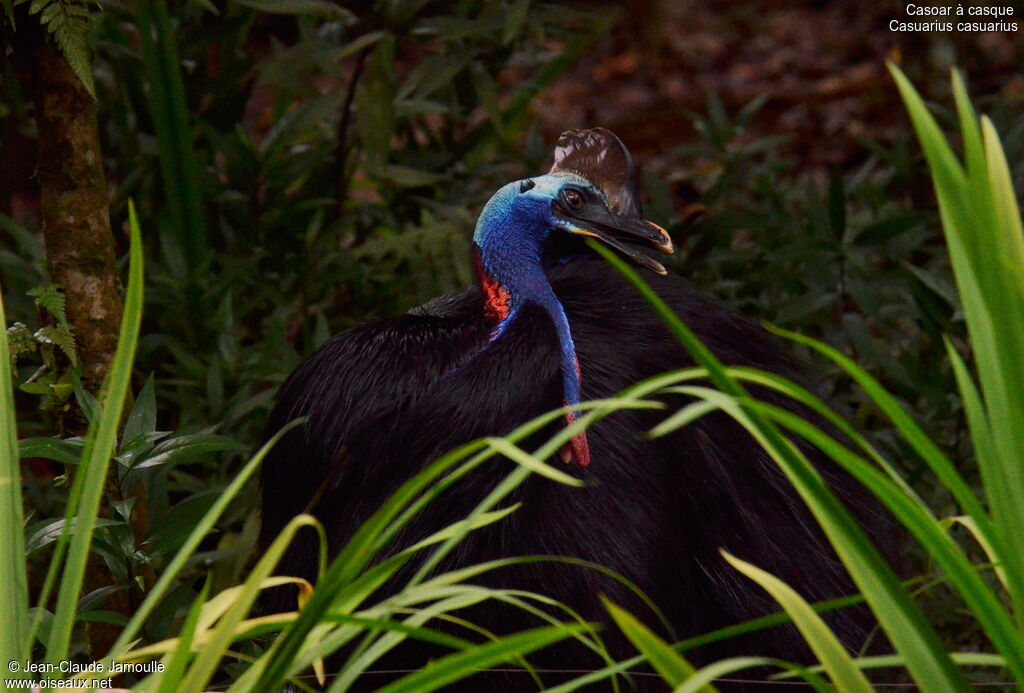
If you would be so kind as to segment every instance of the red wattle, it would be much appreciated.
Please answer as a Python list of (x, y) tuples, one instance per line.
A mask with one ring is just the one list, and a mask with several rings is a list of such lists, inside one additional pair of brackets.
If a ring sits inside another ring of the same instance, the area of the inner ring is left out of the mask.
[[(590, 463), (589, 445), (586, 430), (572, 437), (568, 444), (561, 449), (560, 456), (563, 462), (567, 464), (574, 460), (580, 467), (587, 467)], [(576, 420), (576, 416), (574, 412), (570, 411), (565, 414), (566, 425), (569, 426)]]

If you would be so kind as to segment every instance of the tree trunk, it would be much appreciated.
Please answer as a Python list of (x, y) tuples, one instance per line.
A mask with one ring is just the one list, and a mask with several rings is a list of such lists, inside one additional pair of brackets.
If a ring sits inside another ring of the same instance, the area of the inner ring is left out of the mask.
[[(66, 314), (74, 334), (84, 388), (98, 393), (111, 366), (117, 345), (123, 306), (115, 260), (115, 245), (109, 217), (108, 194), (99, 141), (96, 103), (63, 56), (49, 42), (40, 28), (31, 25), (23, 30), (34, 33), (24, 54), (32, 59), (30, 70), (38, 137), (37, 177), (41, 195), (42, 226), (49, 279), (63, 288), (66, 301)], [(107, 653), (121, 631), (119, 627), (100, 623), (89, 623), (87, 630), (90, 653), (97, 658)], [(117, 583), (99, 555), (91, 553), (85, 580), (85, 593)], [(107, 596), (104, 608), (127, 615), (132, 611), (130, 591), (119, 591)], [(108, 516), (110, 498), (122, 498), (114, 469), (109, 471), (100, 516)], [(145, 509), (145, 495), (139, 491), (131, 528), (138, 534), (140, 517)]]
[(110, 367), (116, 348), (123, 307), (115, 264), (115, 250), (108, 209), (108, 195), (98, 138), (96, 104), (64, 58), (40, 37), (35, 50), (35, 105), (39, 147), (37, 177), (41, 190), (42, 223), (49, 277), (65, 290), (67, 318), (73, 329), (84, 382), (88, 389), (97, 390)]

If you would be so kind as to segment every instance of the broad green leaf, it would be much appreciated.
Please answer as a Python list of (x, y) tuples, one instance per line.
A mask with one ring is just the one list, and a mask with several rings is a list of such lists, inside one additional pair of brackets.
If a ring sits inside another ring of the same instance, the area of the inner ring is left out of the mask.
[(84, 443), (79, 439), (62, 439), (47, 437), (36, 437), (34, 438), (25, 438), (18, 441), (19, 455), (21, 459), (36, 458), (42, 458), (57, 461), (67, 465), (78, 465)]
[[(76, 534), (76, 523), (73, 519), (69, 528), (65, 530), (66, 519), (62, 518), (48, 522), (34, 531), (25, 542), (25, 556), (29, 555), (40, 549), (45, 547), (56, 541), (62, 535), (72, 536)], [(94, 528), (125, 524), (121, 521), (102, 518), (97, 518), (93, 524)]]
[(153, 377), (152, 373), (135, 399), (132, 410), (128, 416), (122, 436), (122, 445), (129, 443), (139, 436), (156, 431), (156, 404)]
[(169, 226), (167, 230), (168, 240), (183, 253), (185, 271), (197, 279), (203, 276), (209, 261), (210, 249), (200, 187), (201, 169), (196, 156), (175, 33), (165, 0), (142, 0), (138, 4), (138, 25), (147, 29), (139, 32), (143, 57), (142, 64), (149, 88), (145, 91), (159, 146), (159, 160)]

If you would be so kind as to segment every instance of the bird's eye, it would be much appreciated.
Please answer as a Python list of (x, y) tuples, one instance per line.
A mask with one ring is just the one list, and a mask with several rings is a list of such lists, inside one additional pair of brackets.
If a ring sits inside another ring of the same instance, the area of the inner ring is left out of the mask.
[(563, 197), (566, 203), (574, 210), (579, 210), (583, 207), (584, 201), (583, 195), (577, 190), (568, 187), (563, 193)]

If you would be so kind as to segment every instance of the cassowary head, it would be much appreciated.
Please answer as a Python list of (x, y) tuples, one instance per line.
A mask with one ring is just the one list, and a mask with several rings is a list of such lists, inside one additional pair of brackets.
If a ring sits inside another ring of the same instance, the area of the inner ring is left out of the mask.
[[(553, 322), (560, 344), (564, 402), (568, 407), (565, 421), (572, 426), (576, 415), (572, 407), (581, 402), (581, 372), (568, 318), (548, 280), (544, 259), (551, 259), (553, 248), (556, 261), (569, 260), (580, 251), (579, 243), (566, 243), (567, 238), (592, 237), (612, 247), (639, 264), (660, 274), (666, 274), (663, 266), (629, 243), (644, 243), (671, 254), (673, 247), (666, 230), (642, 218), (635, 182), (635, 172), (629, 152), (614, 134), (603, 128), (567, 131), (559, 137), (552, 168), (547, 174), (510, 183), (499, 190), (483, 208), (474, 235), (485, 317), (493, 324), (490, 340), (499, 339), (525, 304), (532, 303), (545, 310)], [(585, 432), (574, 435), (562, 458), (575, 460), (582, 466), (589, 464), (589, 448)]]
[(636, 190), (634, 166), (628, 150), (613, 133), (603, 128), (567, 131), (560, 136), (555, 152), (554, 164), (547, 174), (510, 183), (501, 188), (485, 206), (479, 218), (474, 236), (484, 266), (497, 277), (521, 273), (525, 264), (538, 262), (549, 241), (559, 240), (558, 234), (593, 237), (614, 248), (638, 264), (661, 274), (665, 273), (663, 266), (630, 244), (639, 242), (650, 245), (666, 253), (673, 252), (672, 242), (663, 228), (642, 218)]

